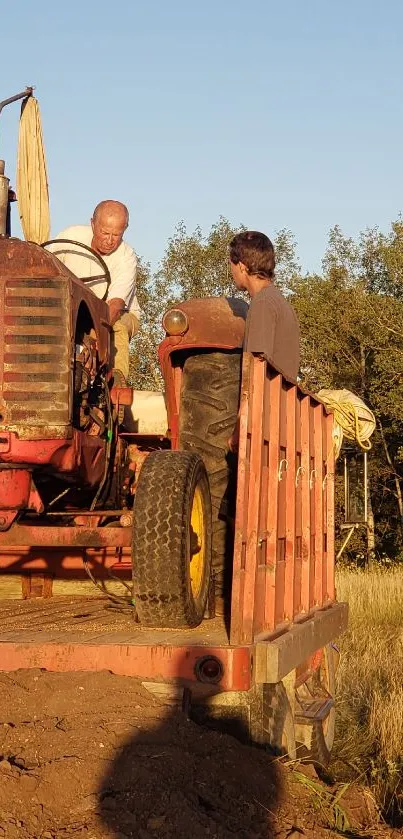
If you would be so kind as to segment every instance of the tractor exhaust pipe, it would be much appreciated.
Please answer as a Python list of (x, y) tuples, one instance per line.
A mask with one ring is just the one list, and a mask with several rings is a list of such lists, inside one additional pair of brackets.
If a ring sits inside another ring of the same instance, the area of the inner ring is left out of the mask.
[(4, 175), (5, 167), (5, 162), (0, 159), (0, 237), (5, 237), (8, 232), (7, 228), (8, 228), (7, 220), (8, 216), (9, 200), (9, 179)]

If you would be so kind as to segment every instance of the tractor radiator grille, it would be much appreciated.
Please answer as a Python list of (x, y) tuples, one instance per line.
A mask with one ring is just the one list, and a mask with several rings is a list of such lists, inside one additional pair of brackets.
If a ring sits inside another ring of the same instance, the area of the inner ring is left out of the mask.
[(4, 342), (2, 349), (2, 425), (47, 426), (67, 425), (69, 421), (69, 379), (70, 375), (69, 314), (69, 284), (61, 278), (49, 279), (30, 278), (24, 279), (7, 279), (3, 286), (4, 293), (2, 310)]

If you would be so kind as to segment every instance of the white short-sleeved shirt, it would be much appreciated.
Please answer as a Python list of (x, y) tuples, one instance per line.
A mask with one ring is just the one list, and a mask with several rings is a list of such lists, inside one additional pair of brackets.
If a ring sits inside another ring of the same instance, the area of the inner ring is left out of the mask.
[[(111, 274), (111, 282), (108, 292), (107, 300), (111, 300), (116, 298), (123, 299), (126, 305), (126, 309), (140, 320), (141, 312), (136, 294), (137, 257), (132, 247), (123, 241), (113, 253), (102, 256)], [(71, 245), (54, 243), (48, 247), (67, 268), (79, 278), (95, 277), (102, 274), (102, 267), (96, 258), (87, 251)], [(59, 233), (55, 239), (69, 239), (90, 246), (93, 238), (92, 226), (80, 225), (70, 227)], [(106, 288), (106, 282), (95, 279), (86, 283), (99, 298), (103, 298)]]

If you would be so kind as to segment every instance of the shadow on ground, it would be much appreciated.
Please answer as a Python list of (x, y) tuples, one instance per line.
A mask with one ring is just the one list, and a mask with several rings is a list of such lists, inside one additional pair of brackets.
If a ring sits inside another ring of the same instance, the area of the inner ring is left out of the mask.
[[(137, 730), (120, 748), (104, 776), (99, 791), (98, 816), (110, 835), (119, 839), (126, 837), (177, 839), (204, 839), (209, 836), (221, 839), (270, 839), (278, 834), (279, 829), (276, 825), (276, 811), (282, 798), (282, 772), (277, 762), (271, 759), (265, 751), (244, 745), (232, 736), (196, 724), (178, 707), (166, 707), (167, 717), (151, 730)], [(231, 717), (230, 722), (242, 736), (242, 722)]]

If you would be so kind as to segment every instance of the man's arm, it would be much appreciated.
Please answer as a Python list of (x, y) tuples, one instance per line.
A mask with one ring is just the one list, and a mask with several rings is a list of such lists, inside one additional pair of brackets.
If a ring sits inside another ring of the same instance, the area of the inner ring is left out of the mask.
[(138, 302), (137, 296), (135, 295), (134, 295), (131, 300), (130, 307), (130, 311), (137, 319), (139, 323), (142, 315), (142, 311)]
[(240, 424), (240, 416), (238, 412), (236, 423), (233, 431), (229, 439), (227, 444), (229, 449), (233, 454), (237, 454), (239, 446)]
[(109, 314), (110, 324), (113, 326), (116, 321), (120, 318), (123, 313), (125, 309), (125, 301), (120, 298), (114, 298), (112, 299), (108, 299)]
[(111, 324), (113, 325), (122, 314), (126, 307), (130, 304), (130, 310), (140, 321), (141, 311), (135, 293), (136, 289), (137, 261), (134, 251), (131, 248), (129, 252), (125, 254), (121, 264), (118, 269), (113, 271), (113, 278), (108, 291), (108, 297), (107, 302), (109, 307)]
[(108, 290), (108, 300), (118, 299), (123, 300), (125, 304), (130, 298), (136, 286), (137, 266), (137, 259), (131, 248), (128, 253), (124, 253), (120, 259), (114, 263), (111, 275), (111, 283)]

